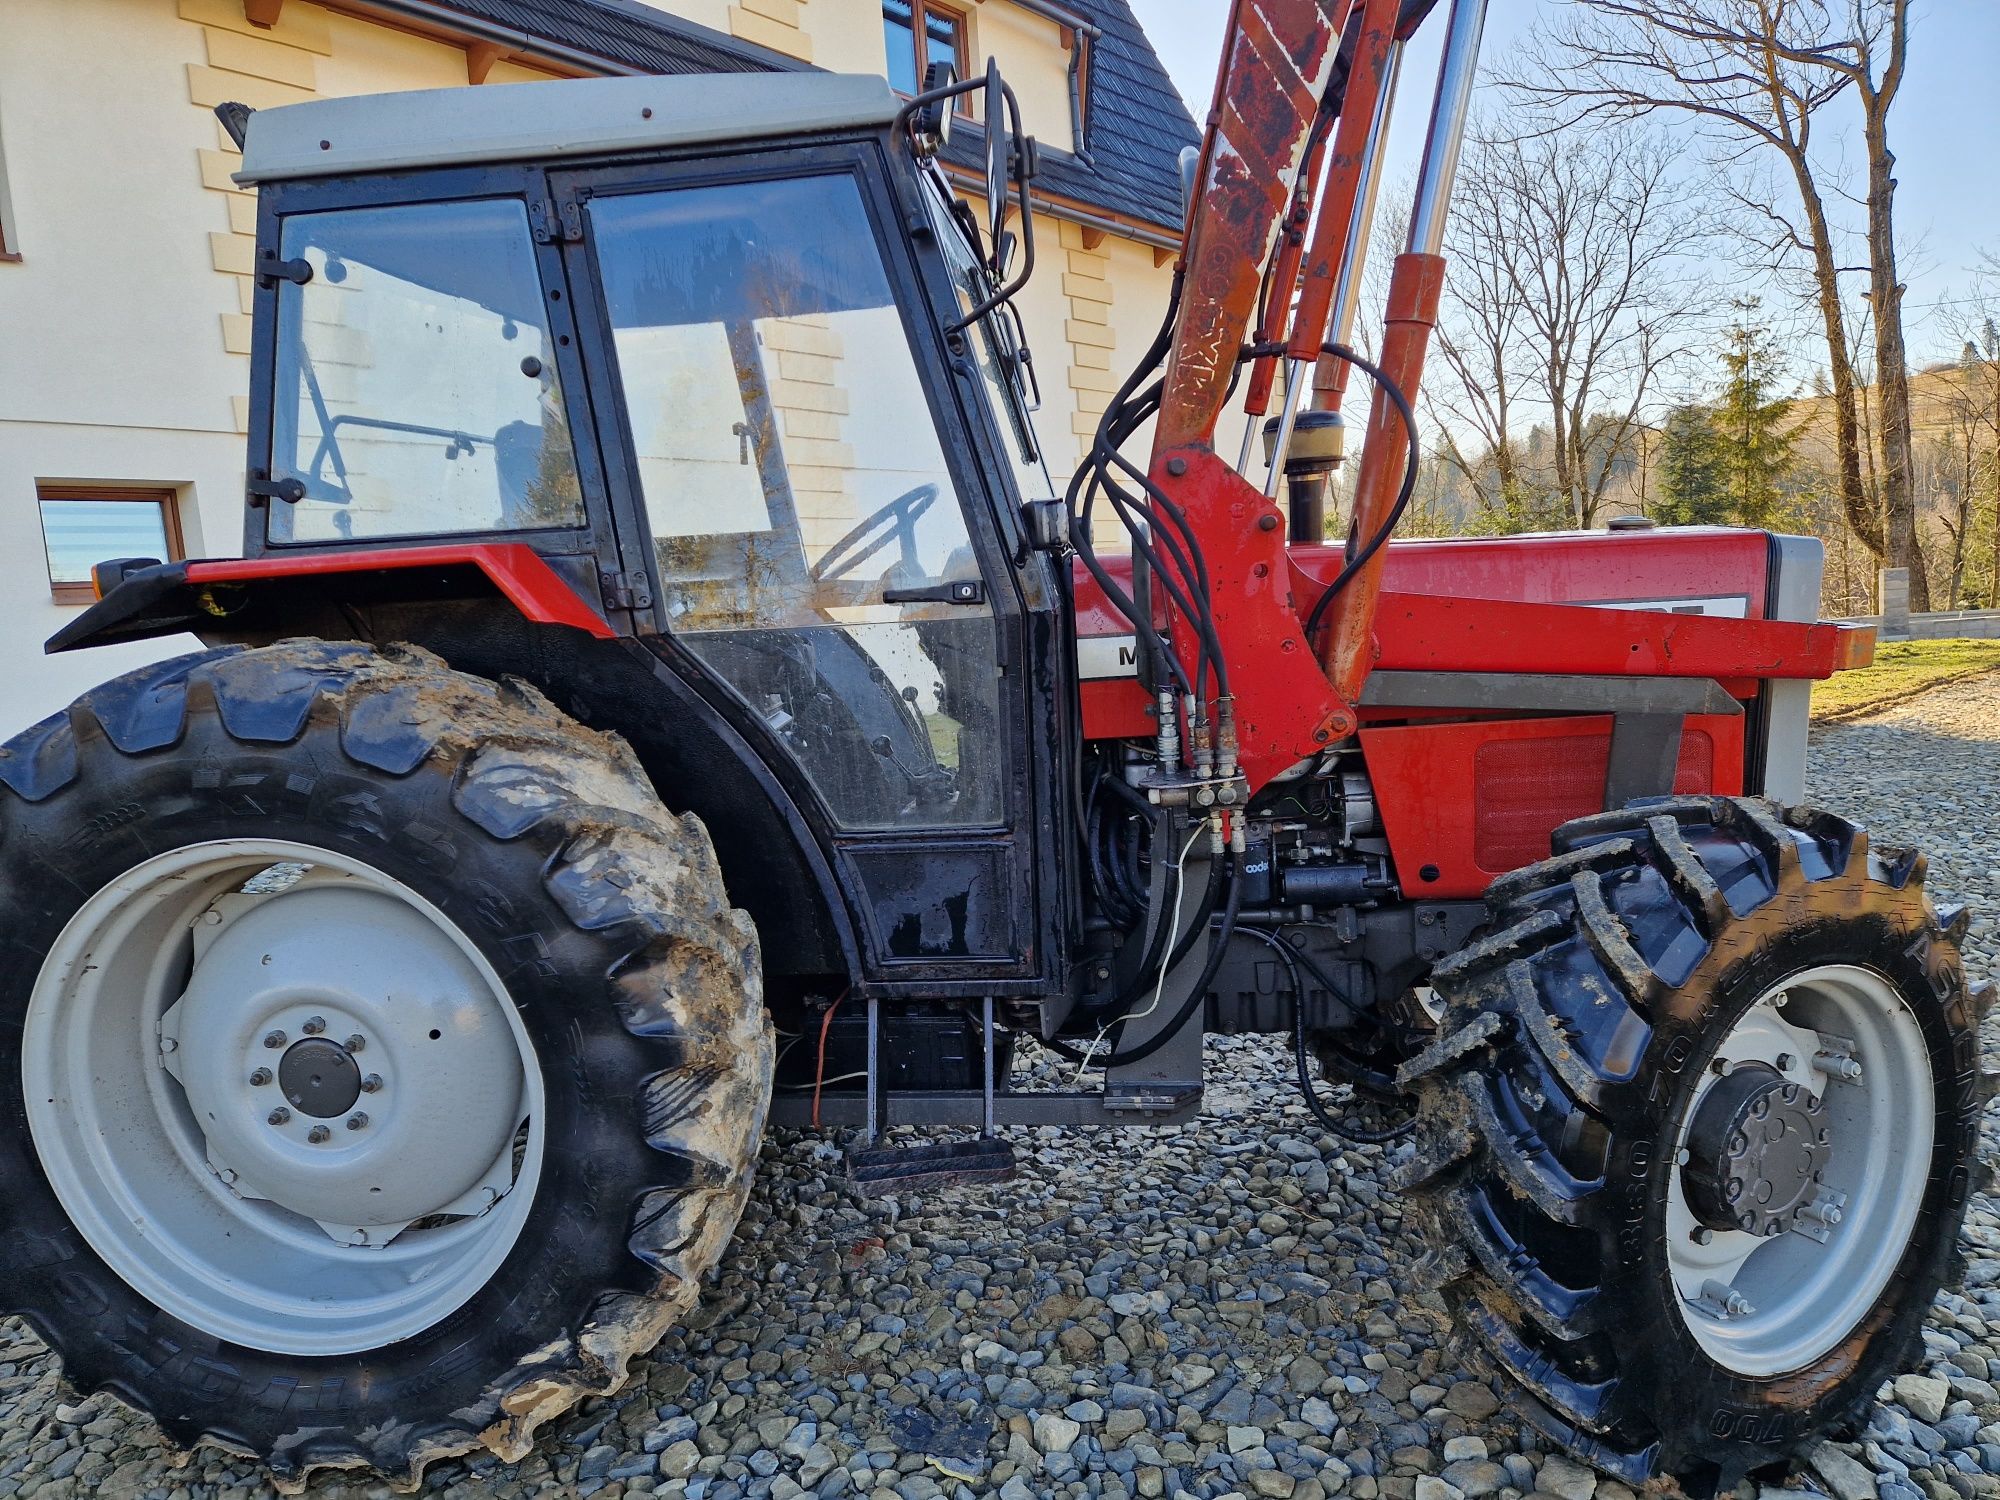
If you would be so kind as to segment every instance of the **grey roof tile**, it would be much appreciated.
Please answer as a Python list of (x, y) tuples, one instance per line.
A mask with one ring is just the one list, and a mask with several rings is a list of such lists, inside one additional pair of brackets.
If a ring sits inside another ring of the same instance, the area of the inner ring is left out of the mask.
[[(1126, 0), (1066, 0), (1067, 6), (1101, 30), (1088, 55), (1086, 152), (1077, 155), (1070, 140), (1041, 142), (1043, 170), (1040, 186), (1046, 191), (1174, 233), (1182, 227), (1179, 151), (1200, 140), (1194, 123)], [(443, 0), (466, 17), (516, 30), (625, 67), (664, 74), (796, 70), (808, 66), (775, 52), (674, 17), (637, 0)], [(968, 164), (983, 161), (983, 140), (977, 126), (955, 127), (948, 158)]]

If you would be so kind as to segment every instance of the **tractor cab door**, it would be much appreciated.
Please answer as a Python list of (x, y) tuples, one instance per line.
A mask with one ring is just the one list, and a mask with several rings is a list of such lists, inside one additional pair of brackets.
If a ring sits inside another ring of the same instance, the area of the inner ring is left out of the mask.
[(578, 308), (611, 488), (639, 534), (625, 555), (647, 557), (660, 651), (690, 674), (772, 764), (825, 844), (850, 904), (872, 979), (921, 985), (926, 994), (1032, 991), (1056, 945), (1045, 940), (1038, 868), (1035, 744), (1052, 742), (1022, 673), (1031, 609), (998, 528), (1000, 505), (948, 373), (949, 356), (925, 299), (939, 295), (894, 226), (879, 145), (859, 143), (720, 161), (574, 172), (552, 179), (557, 206), (576, 238), (567, 249)]

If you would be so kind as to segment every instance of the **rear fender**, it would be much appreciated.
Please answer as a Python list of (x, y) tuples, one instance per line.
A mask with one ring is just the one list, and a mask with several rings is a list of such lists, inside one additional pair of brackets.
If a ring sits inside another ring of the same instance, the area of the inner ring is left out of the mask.
[(305, 633), (316, 615), (384, 603), (505, 599), (529, 622), (568, 627), (607, 641), (617, 634), (604, 614), (590, 558), (545, 558), (523, 543), (469, 543), (297, 554), (279, 553), (253, 558), (180, 562), (129, 571), (122, 583), (50, 638), (45, 648), (50, 653), (187, 632), (212, 640), (235, 641)]

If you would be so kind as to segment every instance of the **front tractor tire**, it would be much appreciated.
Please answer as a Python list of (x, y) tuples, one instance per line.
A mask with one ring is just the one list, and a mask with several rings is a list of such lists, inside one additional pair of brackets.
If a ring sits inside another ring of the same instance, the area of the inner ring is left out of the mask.
[(1501, 1377), (1520, 1416), (1582, 1459), (1631, 1483), (1662, 1474), (1728, 1486), (1750, 1470), (1787, 1459), (1850, 1417), (1915, 1354), (1925, 1314), (1949, 1271), (1973, 1178), (1981, 1088), (1974, 1003), (1950, 932), (1925, 900), (1920, 855), (1870, 849), (1864, 831), (1836, 817), (1738, 798), (1645, 802), (1563, 826), (1552, 859), (1501, 878), (1488, 893), (1492, 934), (1439, 965), (1433, 982), (1445, 1008), (1439, 1039), (1402, 1071), (1420, 1097), (1420, 1142), (1405, 1175), (1462, 1348)]
[(753, 928), (727, 901), (707, 834), (664, 808), (628, 748), (565, 717), (527, 685), (470, 678), (417, 649), (294, 641), (260, 649), (212, 651), (140, 669), (99, 688), (0, 751), (0, 1306), (35, 1326), (80, 1392), (112, 1391), (188, 1449), (205, 1442), (261, 1458), (288, 1489), (319, 1469), (372, 1469), (413, 1488), (428, 1462), (482, 1448), (523, 1458), (539, 1428), (586, 1397), (610, 1392), (695, 1300), (743, 1210), (771, 1093), (772, 1049)]

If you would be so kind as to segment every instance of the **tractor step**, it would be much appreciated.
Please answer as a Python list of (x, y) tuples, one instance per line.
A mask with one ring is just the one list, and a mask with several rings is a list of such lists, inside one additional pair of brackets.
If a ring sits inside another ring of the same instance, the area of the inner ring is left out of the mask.
[(968, 1183), (1005, 1181), (1016, 1175), (1016, 1158), (1010, 1143), (990, 1136), (970, 1140), (906, 1147), (867, 1147), (848, 1154), (848, 1178), (855, 1191), (864, 1197), (878, 1197)]

